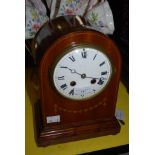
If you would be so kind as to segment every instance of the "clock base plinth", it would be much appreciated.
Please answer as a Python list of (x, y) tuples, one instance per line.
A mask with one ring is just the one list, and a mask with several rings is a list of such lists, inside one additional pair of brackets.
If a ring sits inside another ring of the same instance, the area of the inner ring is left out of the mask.
[(38, 146), (46, 146), (61, 143), (72, 141), (80, 140), (84, 139), (97, 137), (100, 136), (110, 135), (114, 135), (120, 132), (120, 125), (115, 117), (112, 118), (107, 120), (98, 121), (91, 123), (79, 126), (71, 125), (70, 126), (66, 128), (66, 127), (61, 126), (61, 129), (51, 129), (53, 128), (48, 129), (44, 127), (43, 128), (43, 123), (40, 107), (40, 102), (37, 102), (34, 107), (35, 113), (36, 131), (36, 141)]

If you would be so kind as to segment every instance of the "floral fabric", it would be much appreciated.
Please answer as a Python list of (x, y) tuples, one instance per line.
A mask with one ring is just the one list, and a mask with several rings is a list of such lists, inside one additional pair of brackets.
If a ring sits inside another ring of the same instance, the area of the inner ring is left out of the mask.
[[(99, 0), (90, 0), (89, 2), (89, 6), (88, 10), (90, 10), (95, 6), (101, 2), (101, 1), (99, 3)], [(103, 3), (104, 0), (102, 0)]]
[[(50, 19), (52, 19), (59, 16), (70, 15), (79, 15), (85, 17), (90, 23), (92, 27), (93, 28), (105, 34), (113, 34), (114, 30), (114, 24), (112, 12), (110, 8), (109, 4), (107, 0), (51, 0), (51, 8)], [(43, 24), (49, 20), (49, 19), (46, 14), (46, 9), (41, 0), (26, 0), (26, 16), (25, 35), (25, 39), (29, 39), (33, 38)], [(49, 4), (50, 2), (50, 0), (49, 0)]]
[[(88, 19), (93, 28), (105, 34), (113, 34), (114, 30), (114, 24), (112, 12), (109, 5), (108, 1), (106, 0), (53, 0), (52, 2), (50, 19), (52, 19), (59, 16), (70, 15), (78, 15), (83, 16)], [(60, 4), (58, 10), (56, 10), (57, 6), (56, 5), (58, 2), (59, 1)]]
[(66, 1), (61, 1), (61, 3), (59, 11), (57, 16), (70, 15), (79, 15), (83, 16), (83, 15), (88, 4), (88, 1), (90, 0), (64, 0)]
[[(53, 0), (53, 5), (52, 3), (51, 10), (50, 19), (52, 19), (59, 16), (70, 15), (78, 15), (83, 16), (84, 13), (86, 8), (87, 8), (87, 7), (89, 0), (59, 0), (57, 1), (58, 0)], [(56, 5), (58, 2), (59, 1), (60, 3), (56, 16), (55, 14), (56, 10)]]
[[(26, 0), (26, 14), (25, 31), (25, 38), (28, 39), (34, 38), (35, 35), (43, 24), (48, 21), (48, 18), (46, 14), (46, 9), (42, 3), (41, 0), (39, 4), (39, 0)], [(38, 1), (37, 2), (37, 3), (34, 2)]]
[(94, 28), (99, 30), (101, 32), (105, 34), (113, 34), (114, 30), (114, 24), (112, 12), (110, 8), (109, 3), (107, 1), (103, 1), (105, 2), (102, 2), (97, 5), (91, 9), (87, 12), (86, 17)]

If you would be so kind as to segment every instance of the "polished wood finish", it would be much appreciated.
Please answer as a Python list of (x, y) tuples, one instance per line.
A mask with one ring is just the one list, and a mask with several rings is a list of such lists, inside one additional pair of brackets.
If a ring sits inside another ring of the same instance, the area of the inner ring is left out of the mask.
[[(39, 66), (39, 73), (38, 77), (40, 82), (40, 101), (36, 105), (35, 109), (36, 127), (36, 140), (39, 146), (45, 146), (51, 144), (61, 143), (63, 142), (105, 135), (114, 134), (118, 133), (120, 130), (120, 126), (115, 117), (115, 110), (119, 83), (121, 67), (121, 60), (118, 48), (116, 46), (113, 41), (106, 36), (96, 31), (91, 29), (83, 25), (88, 25), (87, 21), (81, 18), (81, 21), (75, 17), (61, 17), (55, 20), (45, 24), (34, 40), (33, 45), (33, 55), (36, 62)], [(65, 49), (75, 46), (81, 44), (93, 45), (96, 46), (103, 50), (110, 59), (112, 63), (113, 67), (113, 74), (111, 80), (105, 90), (101, 93), (95, 97), (91, 99), (82, 101), (70, 100), (62, 96), (57, 92), (52, 83), (50, 76), (49, 71), (55, 64), (57, 59), (63, 54)], [(60, 117), (60, 122), (54, 123), (47, 123), (47, 116), (57, 116), (58, 114)], [(43, 36), (45, 37), (40, 37), (43, 32), (49, 32)]]

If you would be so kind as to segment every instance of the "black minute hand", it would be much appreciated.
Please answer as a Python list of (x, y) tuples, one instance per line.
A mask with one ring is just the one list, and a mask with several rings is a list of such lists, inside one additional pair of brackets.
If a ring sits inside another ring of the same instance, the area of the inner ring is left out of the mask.
[(100, 78), (105, 79), (107, 78), (100, 77), (102, 78), (90, 77), (86, 76), (85, 78), (96, 79), (102, 79)]
[(85, 78), (96, 79), (100, 79), (95, 77), (90, 77), (86, 76)]

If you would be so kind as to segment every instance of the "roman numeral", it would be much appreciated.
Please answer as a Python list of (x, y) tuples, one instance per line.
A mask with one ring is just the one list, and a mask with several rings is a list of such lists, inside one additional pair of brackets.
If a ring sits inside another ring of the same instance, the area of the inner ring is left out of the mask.
[(69, 95), (74, 95), (74, 89), (72, 89), (69, 93)]
[(102, 74), (100, 75), (105, 75), (109, 72), (105, 71), (100, 73)]
[(70, 56), (69, 58), (73, 63), (75, 60), (76, 59), (72, 56)]
[(94, 61), (97, 55), (96, 53), (93, 59)]
[(84, 51), (82, 53), (81, 51), (82, 58), (86, 58), (87, 57), (87, 53), (88, 52)]
[(105, 64), (105, 61), (104, 61), (99, 65), (100, 67)]
[(102, 85), (104, 82), (105, 81), (101, 78), (100, 78), (97, 84)]
[(59, 68), (67, 68), (69, 67), (62, 66)]
[(67, 84), (64, 84), (60, 86), (64, 91), (67, 87)]
[(81, 97), (84, 97), (84, 94), (82, 94)]
[(58, 80), (64, 80), (64, 76), (60, 76), (59, 78), (58, 76)]

